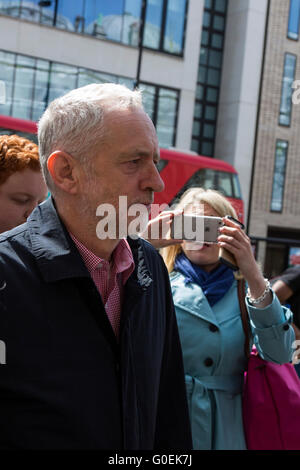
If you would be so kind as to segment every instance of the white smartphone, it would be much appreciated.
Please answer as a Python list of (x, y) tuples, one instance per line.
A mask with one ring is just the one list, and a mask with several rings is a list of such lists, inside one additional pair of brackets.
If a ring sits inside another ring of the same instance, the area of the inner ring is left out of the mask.
[(186, 240), (204, 243), (217, 243), (217, 239), (219, 235), (219, 228), (224, 225), (221, 217), (205, 216), (196, 215), (190, 214), (177, 214), (173, 219), (171, 225), (171, 238), (179, 240)]

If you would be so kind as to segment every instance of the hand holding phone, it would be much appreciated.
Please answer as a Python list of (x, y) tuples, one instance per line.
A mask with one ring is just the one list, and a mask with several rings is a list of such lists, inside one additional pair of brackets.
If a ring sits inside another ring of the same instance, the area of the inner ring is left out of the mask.
[[(224, 264), (231, 268), (231, 269), (235, 271), (239, 270), (239, 268), (236, 262), (235, 256), (223, 247), (220, 247), (219, 254), (219, 260)], [(230, 216), (225, 216), (230, 220), (231, 220), (241, 226), (242, 229), (244, 229), (244, 225), (241, 222), (234, 218)]]

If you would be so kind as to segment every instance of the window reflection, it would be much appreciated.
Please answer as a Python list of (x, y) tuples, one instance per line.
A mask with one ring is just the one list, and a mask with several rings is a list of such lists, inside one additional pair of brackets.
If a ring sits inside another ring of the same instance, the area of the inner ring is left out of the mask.
[(31, 119), (32, 91), (32, 86), (34, 75), (35, 59), (23, 56), (17, 56), (14, 87), (13, 106), (12, 112), (13, 116), (20, 118), (27, 119)]
[(0, 80), (5, 83), (5, 91), (6, 101), (4, 104), (0, 104), (0, 114), (9, 115), (11, 114), (12, 96), (12, 89), (14, 73), (15, 65), (15, 54), (10, 53), (2, 51), (0, 51)]
[(286, 163), (288, 147), (288, 141), (278, 140), (277, 139), (276, 146), (275, 162), (274, 169), (273, 182), (271, 202), (271, 211), (281, 212), (283, 207), (283, 200), (285, 179)]
[[(51, 0), (47, 1), (33, 0), (16, 0), (12, 1), (0, 0), (0, 13), (59, 28), (69, 31), (82, 34), (88, 34), (101, 39), (107, 39), (134, 46), (138, 46), (139, 36), (142, 0)], [(187, 0), (148, 0), (147, 4), (144, 37), (144, 46), (165, 51), (180, 55), (183, 51), (183, 43)]]
[(158, 137), (159, 142), (162, 147), (169, 147), (175, 145), (174, 138), (174, 134), (176, 115), (177, 104), (178, 98), (178, 94), (176, 91), (165, 89), (160, 88), (158, 95), (158, 109), (156, 125), (156, 129)]
[(164, 50), (173, 53), (180, 53), (183, 48), (184, 24), (185, 20), (185, 16), (186, 0), (169, 0), (167, 13), (166, 24), (164, 39)]
[(289, 20), (288, 23), (288, 38), (296, 40), (298, 40), (299, 34), (299, 30), (300, 8), (300, 0), (290, 0)]
[(145, 25), (144, 32), (144, 46), (156, 49), (160, 48), (161, 25), (163, 8), (163, 0), (148, 0), (147, 5)]
[(279, 124), (289, 126), (291, 120), (292, 98), (292, 84), (294, 80), (295, 74), (296, 60), (296, 56), (292, 54), (286, 53), (285, 55), (284, 70), (284, 74), (282, 83), (281, 100), (280, 109)]
[[(51, 101), (75, 88), (94, 83), (114, 82), (123, 84), (132, 89), (133, 85), (133, 79), (72, 66), (5, 52), (0, 50), (0, 79), (5, 83), (6, 95), (6, 104), (0, 104), (0, 114), (9, 115), (25, 119), (37, 121)], [(161, 146), (174, 146), (177, 108), (179, 94), (177, 90), (172, 90), (149, 84), (140, 84), (143, 91), (143, 101), (145, 109), (156, 127)]]

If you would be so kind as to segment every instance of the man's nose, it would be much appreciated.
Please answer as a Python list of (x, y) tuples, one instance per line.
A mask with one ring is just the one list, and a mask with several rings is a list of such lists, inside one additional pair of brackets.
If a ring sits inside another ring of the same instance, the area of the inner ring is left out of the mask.
[(150, 189), (155, 192), (160, 192), (164, 190), (165, 186), (164, 182), (163, 181), (155, 164), (153, 162), (149, 171), (144, 181), (144, 189)]

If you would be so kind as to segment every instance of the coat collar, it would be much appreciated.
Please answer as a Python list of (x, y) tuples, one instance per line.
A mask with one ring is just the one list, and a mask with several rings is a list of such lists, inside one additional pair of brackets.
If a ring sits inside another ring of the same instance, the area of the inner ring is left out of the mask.
[(185, 310), (189, 313), (212, 323), (219, 326), (215, 315), (200, 286), (194, 283), (190, 283), (185, 285), (184, 281), (184, 277), (181, 273), (177, 272), (173, 272), (170, 277), (174, 303), (174, 305)]
[[(46, 282), (52, 282), (63, 279), (78, 277), (89, 277), (89, 273), (77, 249), (66, 228), (60, 218), (56, 210), (54, 201), (51, 197), (43, 203), (35, 208), (27, 221), (32, 250), (39, 268)], [(136, 279), (137, 284), (144, 290), (152, 283), (152, 277), (145, 253), (145, 247), (139, 238), (135, 240), (128, 238), (128, 242), (132, 251), (135, 264), (135, 270), (133, 275)]]

